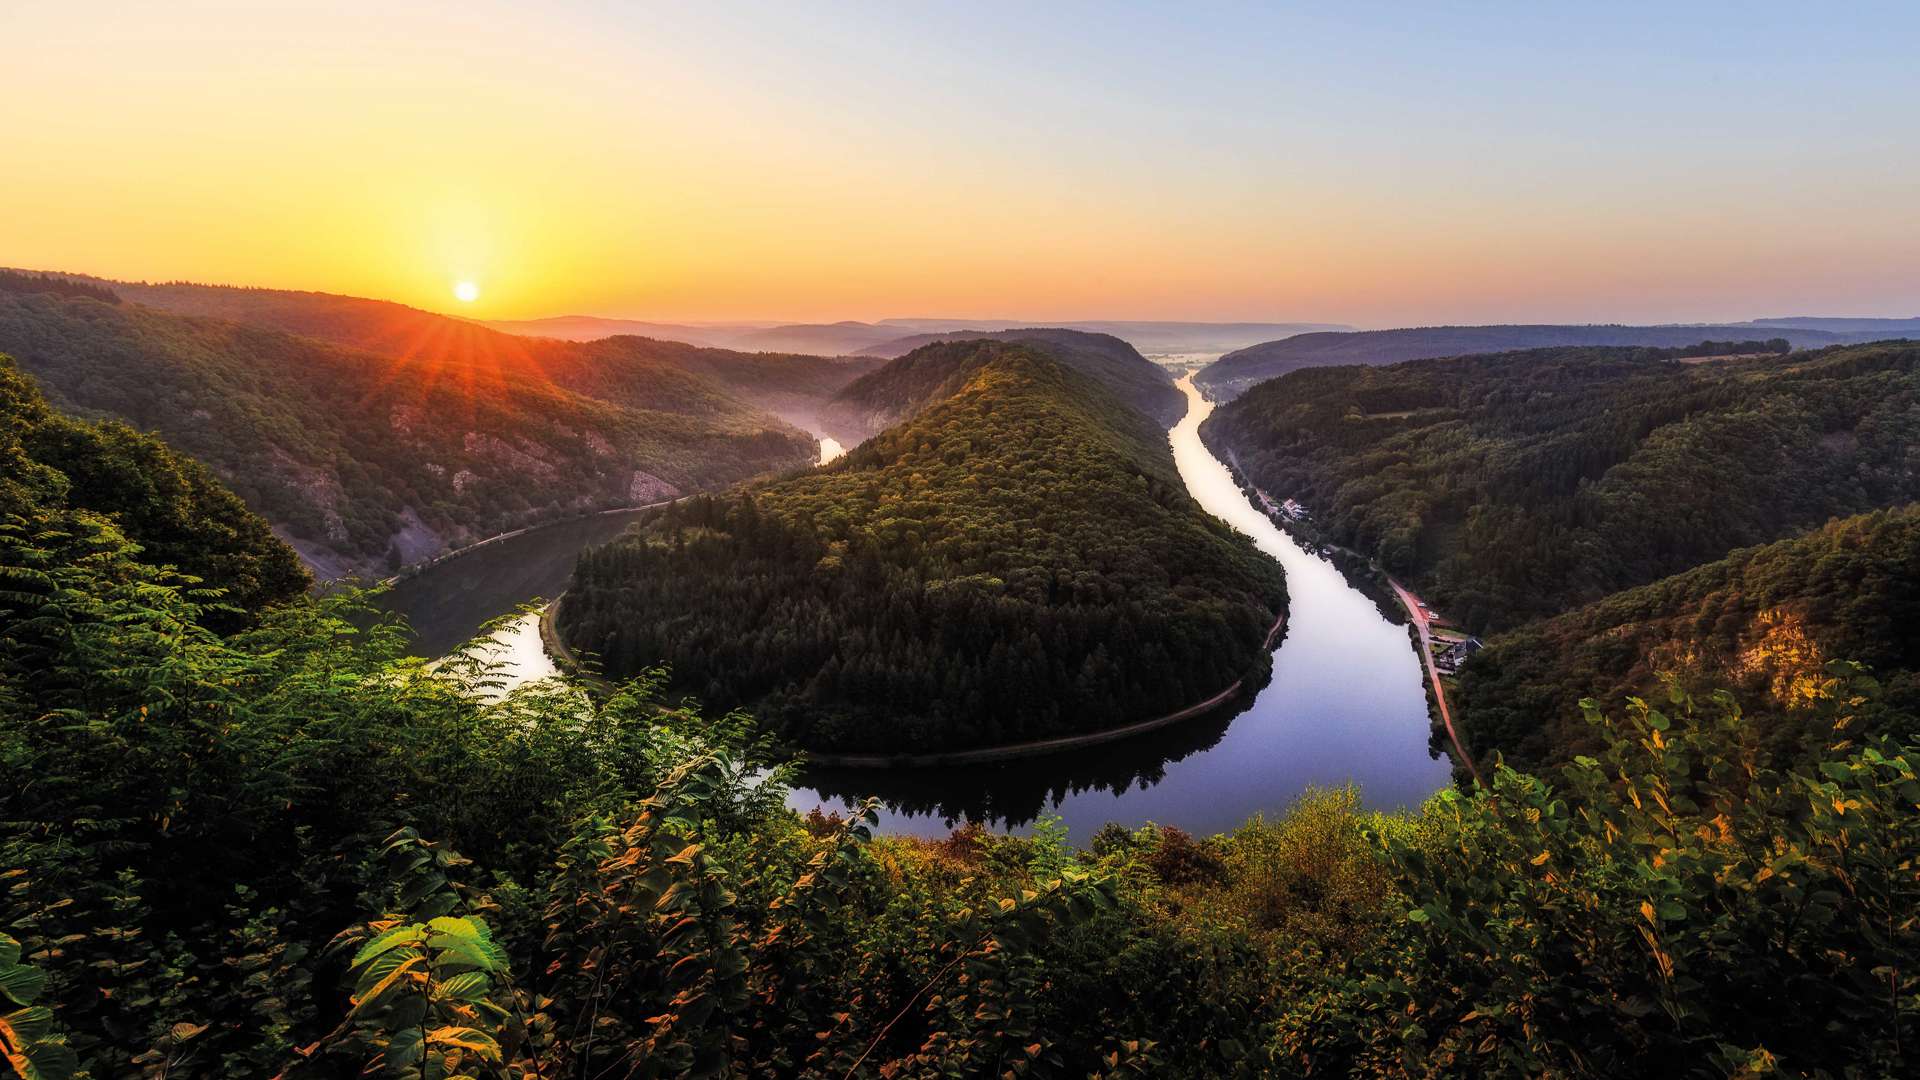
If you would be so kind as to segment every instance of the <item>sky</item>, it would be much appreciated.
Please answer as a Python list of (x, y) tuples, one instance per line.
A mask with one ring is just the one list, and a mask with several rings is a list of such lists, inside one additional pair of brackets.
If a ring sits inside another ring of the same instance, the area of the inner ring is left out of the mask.
[(1531, 321), (1665, 322), (1811, 314), (1916, 316), (1920, 304), (1920, 5), (1733, 3), (1082, 4), (1072, 3), (433, 3), (0, 0), (0, 265), (345, 292), (499, 319), (576, 313), (686, 320), (924, 317), (1330, 321), (1365, 326)]

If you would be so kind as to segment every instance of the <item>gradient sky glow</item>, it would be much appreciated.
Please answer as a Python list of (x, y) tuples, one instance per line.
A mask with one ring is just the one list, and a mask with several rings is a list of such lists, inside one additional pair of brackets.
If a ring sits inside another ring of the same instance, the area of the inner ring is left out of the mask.
[[(578, 312), (653, 318), (814, 320), (903, 316), (1328, 320), (1367, 325), (1525, 321), (1668, 321), (1804, 314), (1920, 315), (1920, 4), (1340, 3), (1280, 12), (1267, 5), (546, 3), (6, 2), (0, 4), (0, 265), (318, 289), (506, 318)], [(458, 306), (451, 291), (463, 279), (479, 285), (479, 302)]]

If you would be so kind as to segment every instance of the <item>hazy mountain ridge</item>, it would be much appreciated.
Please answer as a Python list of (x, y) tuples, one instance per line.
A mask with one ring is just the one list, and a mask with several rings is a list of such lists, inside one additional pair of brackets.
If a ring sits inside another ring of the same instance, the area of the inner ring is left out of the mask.
[(1747, 336), (1755, 329), (1778, 330), (1764, 336), (1785, 338), (1796, 348), (1816, 348), (1836, 344), (1879, 340), (1893, 335), (1872, 331), (1839, 332), (1774, 324), (1628, 326), (1539, 324), (1535, 325), (1439, 326), (1335, 333), (1306, 333), (1228, 353), (1196, 375), (1196, 383), (1217, 400), (1233, 399), (1257, 383), (1306, 367), (1360, 364), (1377, 366), (1414, 360), (1525, 349), (1583, 346), (1642, 346), (1671, 348), (1732, 335)]
[(915, 348), (843, 388), (820, 411), (821, 422), (828, 432), (847, 445), (854, 445), (906, 419), (956, 391), (982, 353), (977, 350), (950, 347), (968, 342), (991, 341), (1029, 345), (1046, 353), (1067, 366), (1097, 381), (1124, 402), (1165, 427), (1173, 426), (1185, 412), (1185, 402), (1168, 370), (1146, 359), (1128, 343), (1110, 335), (1054, 328), (991, 331), (962, 331), (912, 338)]

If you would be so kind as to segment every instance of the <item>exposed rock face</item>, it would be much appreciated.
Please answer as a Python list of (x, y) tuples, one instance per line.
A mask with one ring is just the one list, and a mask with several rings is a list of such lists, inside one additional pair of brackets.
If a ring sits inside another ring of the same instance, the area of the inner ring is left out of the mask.
[(468, 485), (478, 479), (478, 475), (468, 469), (461, 469), (454, 474), (451, 480), (452, 487), (456, 493), (463, 493)]
[(678, 497), (682, 493), (678, 487), (650, 473), (636, 469), (632, 474), (628, 490), (629, 501), (638, 504), (656, 502)]
[(271, 448), (272, 467), (314, 507), (321, 516), (325, 541), (335, 544), (343, 543), (349, 539), (349, 534), (339, 509), (344, 499), (344, 493), (337, 479), (327, 471), (301, 462), (283, 449), (277, 446)]
[(468, 455), (501, 463), (508, 470), (530, 474), (538, 481), (549, 481), (555, 478), (557, 472), (550, 463), (551, 452), (544, 447), (525, 439), (517, 440), (518, 446), (493, 435), (469, 431), (464, 437), (463, 446)]
[(397, 404), (390, 410), (389, 423), (394, 432), (405, 435), (413, 435), (424, 415), (423, 411), (417, 406), (405, 404)]

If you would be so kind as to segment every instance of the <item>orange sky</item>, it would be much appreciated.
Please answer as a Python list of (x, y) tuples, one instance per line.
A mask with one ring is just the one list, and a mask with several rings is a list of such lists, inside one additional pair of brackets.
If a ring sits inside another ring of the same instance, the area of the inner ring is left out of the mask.
[[(908, 317), (1307, 319), (1386, 325), (1446, 321), (1706, 319), (1806, 313), (1914, 314), (1920, 282), (1913, 143), (1895, 136), (1916, 78), (1864, 36), (1842, 67), (1801, 70), (1765, 49), (1836, 31), (1754, 19), (1736, 26), (1661, 24), (1666, 48), (1692, 48), (1686, 72), (1657, 66), (1643, 26), (1595, 26), (1568, 55), (1569, 28), (1511, 11), (1487, 26), (1245, 15), (1209, 21), (1096, 8), (732, 8), (458, 5), (65, 4), (32, 2), (0, 11), (5, 149), (0, 184), (0, 264), (150, 279), (186, 279), (340, 291), (502, 318), (581, 312), (671, 319)], [(461, 279), (482, 289), (472, 306), (451, 297)]]

